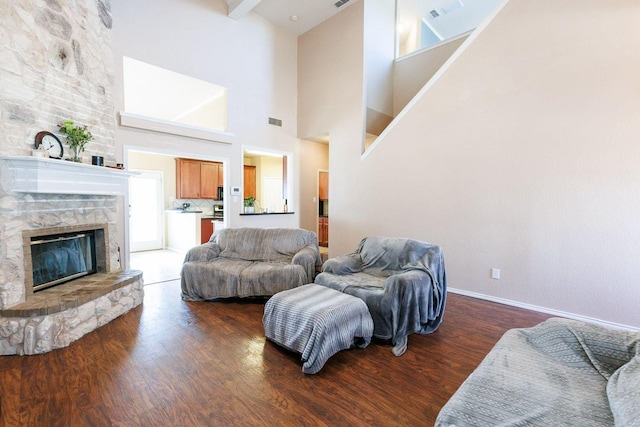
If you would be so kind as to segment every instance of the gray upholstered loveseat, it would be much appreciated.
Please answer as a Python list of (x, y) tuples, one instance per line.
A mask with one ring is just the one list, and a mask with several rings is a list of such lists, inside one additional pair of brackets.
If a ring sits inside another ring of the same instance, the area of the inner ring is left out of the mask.
[(190, 249), (186, 255), (181, 274), (182, 299), (192, 301), (236, 297), (269, 296), (281, 291), (313, 282), (317, 266), (322, 264), (316, 234), (308, 230), (277, 228), (270, 229), (254, 228), (228, 228), (215, 233), (207, 243)]
[(640, 426), (640, 333), (616, 330), (573, 320), (553, 318), (531, 328), (509, 330), (500, 340), (442, 409), (435, 423), (437, 427), (525, 426)]

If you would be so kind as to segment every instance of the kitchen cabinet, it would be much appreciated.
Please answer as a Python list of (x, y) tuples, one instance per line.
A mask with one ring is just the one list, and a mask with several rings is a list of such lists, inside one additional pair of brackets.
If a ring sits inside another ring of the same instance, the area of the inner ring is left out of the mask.
[(318, 243), (320, 246), (327, 247), (329, 242), (328, 218), (329, 217), (319, 217), (318, 224)]
[(176, 197), (180, 199), (210, 199), (217, 200), (218, 194), (218, 187), (223, 185), (219, 178), (223, 173), (223, 167), (222, 163), (210, 162), (191, 159), (176, 158)]
[(319, 175), (319, 192), (318, 192), (320, 201), (321, 200), (328, 200), (329, 198), (329, 173), (327, 172), (320, 172)]
[(256, 198), (256, 166), (248, 165), (244, 165), (244, 193), (243, 197), (245, 198), (251, 197)]
[(205, 243), (208, 242), (212, 235), (215, 230), (213, 222), (211, 218), (205, 219), (207, 218), (201, 218), (201, 243)]
[(178, 158), (176, 161), (176, 182), (177, 186), (176, 191), (176, 197), (182, 199), (193, 199), (200, 198), (200, 161), (195, 160)]
[(219, 164), (208, 162), (201, 162), (200, 169), (201, 176), (200, 183), (200, 199), (217, 199), (218, 195), (219, 177)]

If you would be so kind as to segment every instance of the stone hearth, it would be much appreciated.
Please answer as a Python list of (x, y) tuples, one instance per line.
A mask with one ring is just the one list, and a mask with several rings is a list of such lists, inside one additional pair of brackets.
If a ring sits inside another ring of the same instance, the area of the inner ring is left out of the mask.
[(30, 355), (44, 353), (54, 349), (66, 347), (86, 334), (109, 322), (142, 303), (143, 295), (143, 287), (142, 272), (134, 270), (127, 270), (119, 272), (95, 274), (44, 290), (29, 296), (24, 302), (0, 311), (0, 355)]

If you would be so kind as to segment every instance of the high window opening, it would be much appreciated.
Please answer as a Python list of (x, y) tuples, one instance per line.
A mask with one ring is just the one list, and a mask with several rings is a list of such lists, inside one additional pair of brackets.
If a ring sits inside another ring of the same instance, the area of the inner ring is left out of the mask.
[(126, 113), (194, 127), (207, 129), (223, 133), (227, 131), (227, 89), (221, 86), (168, 70), (126, 57), (123, 57), (124, 109)]

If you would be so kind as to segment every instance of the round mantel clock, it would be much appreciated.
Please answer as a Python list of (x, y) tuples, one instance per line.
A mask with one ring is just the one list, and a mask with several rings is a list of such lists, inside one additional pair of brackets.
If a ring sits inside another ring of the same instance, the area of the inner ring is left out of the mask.
[(43, 150), (48, 153), (50, 158), (58, 159), (62, 159), (63, 155), (63, 147), (61, 142), (55, 135), (50, 132), (46, 131), (42, 131), (35, 135), (35, 148)]

